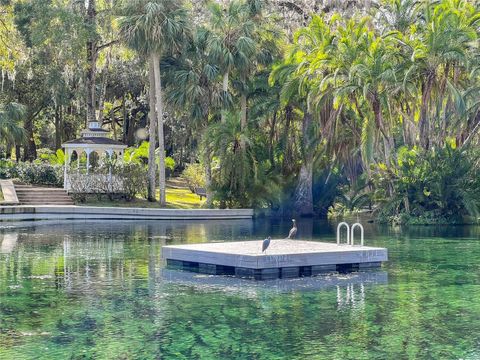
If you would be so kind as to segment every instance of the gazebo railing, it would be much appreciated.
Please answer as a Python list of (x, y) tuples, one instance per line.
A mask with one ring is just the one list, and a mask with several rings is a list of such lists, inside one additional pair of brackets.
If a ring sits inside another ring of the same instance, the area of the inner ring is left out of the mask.
[(67, 173), (65, 184), (65, 188), (68, 192), (75, 193), (82, 193), (86, 194), (93, 193), (122, 193), (124, 190), (124, 185), (122, 176), (108, 173), (91, 173), (87, 174), (78, 172), (73, 172), (71, 173)]

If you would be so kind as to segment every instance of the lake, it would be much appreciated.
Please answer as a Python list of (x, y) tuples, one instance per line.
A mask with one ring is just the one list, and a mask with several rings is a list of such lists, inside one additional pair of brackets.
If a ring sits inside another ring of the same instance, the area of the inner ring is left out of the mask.
[[(389, 248), (389, 261), (382, 268), (366, 272), (328, 275), (310, 278), (261, 282), (165, 270), (161, 255), (162, 245), (217, 241), (254, 240), (286, 236), (292, 222), (276, 220), (234, 221), (93, 221), (0, 223), (0, 359), (343, 359), (480, 359), (480, 226), (462, 226), (394, 228), (365, 224), (365, 245)], [(298, 237), (307, 240), (335, 242), (335, 224), (313, 220), (299, 220)]]

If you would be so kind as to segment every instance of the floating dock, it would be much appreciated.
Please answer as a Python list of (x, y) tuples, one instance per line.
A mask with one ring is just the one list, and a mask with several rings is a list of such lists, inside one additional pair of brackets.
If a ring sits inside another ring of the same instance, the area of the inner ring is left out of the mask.
[(250, 241), (211, 243), (163, 246), (162, 255), (170, 268), (182, 269), (206, 274), (221, 275), (230, 275), (258, 280), (266, 280), (282, 278), (292, 278), (317, 275), (323, 273), (335, 271), (348, 271), (367, 268), (380, 267), (382, 263), (388, 260), (387, 249), (367, 246), (283, 239), (276, 240), (272, 239), (266, 252), (262, 253), (262, 241)]

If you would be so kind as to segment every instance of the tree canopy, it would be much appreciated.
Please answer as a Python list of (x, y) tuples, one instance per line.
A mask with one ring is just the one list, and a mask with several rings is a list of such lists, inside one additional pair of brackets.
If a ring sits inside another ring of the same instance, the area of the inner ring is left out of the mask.
[(417, 218), (459, 221), (467, 216), (478, 220), (480, 202), (479, 159), (480, 101), (479, 3), (472, 0), (442, 0), (434, 2), (410, 0), (382, 0), (377, 2), (240, 0), (215, 1), (125, 0), (53, 1), (4, 1), (0, 8), (0, 66), (2, 73), (0, 100), (0, 156), (20, 161), (32, 161), (41, 152), (58, 150), (62, 142), (76, 137), (88, 121), (97, 120), (117, 138), (133, 147), (150, 138), (149, 199), (155, 200), (155, 167), (159, 170), (161, 201), (164, 184), (165, 155), (175, 159), (177, 173), (196, 162), (202, 170), (208, 194), (208, 206), (261, 208), (277, 214), (324, 215), (369, 209), (390, 220), (405, 222)]

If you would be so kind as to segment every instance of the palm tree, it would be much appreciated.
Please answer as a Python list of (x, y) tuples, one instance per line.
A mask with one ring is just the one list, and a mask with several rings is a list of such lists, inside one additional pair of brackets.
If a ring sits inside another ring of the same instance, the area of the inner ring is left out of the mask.
[[(159, 177), (160, 203), (163, 207), (166, 203), (165, 190), (165, 154), (163, 121), (164, 113), (163, 92), (161, 80), (160, 58), (168, 53), (177, 51), (183, 46), (188, 27), (187, 13), (181, 0), (134, 0), (128, 3), (120, 22), (121, 32), (127, 44), (149, 59), (149, 81), (155, 83), (150, 88), (155, 90), (155, 104), (150, 104), (150, 111), (155, 111), (158, 131), (159, 153)], [(150, 139), (151, 147), (156, 143)], [(151, 120), (154, 115), (150, 115)], [(149, 159), (150, 163), (154, 162)]]
[(10, 103), (6, 105), (0, 105), (0, 139), (4, 140), (7, 147), (11, 147), (12, 144), (22, 141), (25, 135), (25, 131), (20, 123), (23, 119), (26, 112), (26, 108), (22, 105), (17, 103)]
[(406, 33), (411, 25), (419, 20), (421, 2), (418, 0), (387, 0), (380, 3), (374, 3), (373, 5), (375, 18), (378, 20), (380, 26), (385, 32), (392, 31), (398, 31), (402, 33)]
[(220, 160), (223, 165), (219, 168), (215, 178), (217, 192), (220, 192), (222, 200), (229, 205), (234, 207), (233, 202), (238, 202), (243, 205), (246, 205), (247, 187), (248, 181), (251, 174), (251, 162), (249, 157), (253, 153), (248, 153), (242, 148), (242, 144), (250, 143), (249, 134), (241, 129), (238, 112), (231, 112), (226, 114), (225, 122), (213, 124), (209, 127), (207, 140), (214, 153)]
[[(253, 38), (255, 28), (255, 24), (248, 5), (244, 0), (232, 0), (224, 9), (220, 4), (213, 2), (208, 3), (211, 15), (210, 24), (211, 30), (208, 35), (208, 51), (213, 60), (219, 65), (222, 75), (222, 83), (224, 95), (224, 102), (222, 114), (221, 113), (222, 122), (225, 122), (227, 112), (232, 102), (229, 91), (230, 73), (236, 69), (241, 70), (241, 78), (245, 81), (245, 70), (251, 66), (251, 60), (255, 53), (256, 49), (256, 44)], [(244, 96), (240, 101), (246, 104)]]
[(396, 52), (395, 47), (389, 45), (385, 39), (380, 38), (376, 38), (372, 40), (368, 39), (365, 49), (365, 53), (358, 59), (356, 64), (350, 67), (347, 80), (337, 90), (338, 95), (346, 92), (355, 96), (360, 97), (368, 103), (373, 114), (373, 118), (375, 121), (375, 126), (379, 131), (383, 138), (385, 159), (388, 164), (394, 145), (391, 128), (385, 119), (383, 105), (388, 103), (390, 98), (395, 94), (395, 88), (398, 83), (396, 73)]
[(214, 123), (209, 126), (206, 139), (214, 154), (224, 166), (215, 169), (212, 186), (215, 191), (215, 195), (220, 202), (220, 206), (237, 207), (260, 207), (267, 204), (278, 203), (281, 196), (280, 181), (274, 173), (267, 171), (268, 162), (262, 161), (261, 154), (253, 148), (255, 135), (247, 129), (241, 129), (240, 112), (229, 112), (224, 123)]
[[(302, 113), (302, 119), (300, 136), (301, 142), (299, 151), (301, 159), (301, 163), (294, 195), (294, 209), (297, 214), (305, 216), (313, 216), (313, 166), (315, 159), (319, 153), (319, 145), (327, 133), (326, 129), (332, 128), (331, 123), (335, 121), (340, 111), (332, 108), (332, 95), (325, 89), (318, 87), (318, 77), (323, 77), (323, 69), (318, 73), (319, 59), (325, 59), (325, 54), (331, 45), (333, 37), (328, 25), (320, 17), (315, 16), (308, 27), (298, 31), (295, 35), (295, 43), (284, 63), (276, 67), (272, 73), (271, 80), (282, 82), (281, 98), (283, 103), (297, 108)], [(320, 123), (320, 127), (315, 125)]]
[(215, 116), (222, 108), (224, 94), (221, 83), (217, 81), (220, 73), (220, 69), (208, 54), (207, 47), (208, 30), (203, 27), (198, 27), (185, 49), (182, 57), (164, 59), (164, 71), (167, 83), (166, 99), (172, 106), (180, 111), (185, 111), (192, 120), (192, 125), (200, 135), (200, 141), (202, 148), (205, 173), (207, 196), (207, 206), (210, 206), (213, 198), (211, 191), (212, 171), (211, 167), (212, 157), (212, 149), (205, 135), (207, 126)]
[(153, 61), (149, 61), (149, 102), (150, 106), (149, 117), (149, 141), (148, 164), (148, 177), (149, 181), (148, 184), (147, 195), (148, 201), (152, 202), (156, 201), (156, 189), (155, 172), (156, 168), (155, 155), (156, 142), (157, 118), (157, 113), (154, 105), (156, 100), (155, 95), (155, 86), (154, 67), (155, 65)]
[(413, 60), (410, 67), (405, 73), (404, 83), (414, 83), (418, 90), (420, 100), (418, 125), (419, 131), (419, 142), (423, 149), (428, 149), (433, 143), (432, 133), (434, 125), (433, 119), (445, 119), (443, 127), (447, 126), (447, 112), (454, 113), (462, 113), (463, 108), (452, 109), (455, 104), (459, 105), (458, 96), (462, 90), (461, 85), (463, 76), (471, 76), (468, 72), (469, 62), (476, 61), (476, 56), (470, 52), (477, 47), (474, 42), (478, 41), (478, 12), (472, 4), (466, 1), (455, 1), (445, 0), (438, 3), (424, 3), (422, 8), (423, 18), (422, 28), (415, 32), (412, 32), (410, 37), (402, 40), (408, 44), (411, 51), (410, 56)]

